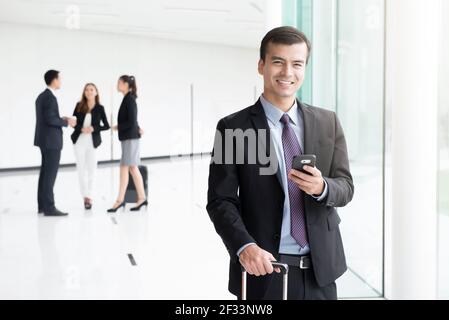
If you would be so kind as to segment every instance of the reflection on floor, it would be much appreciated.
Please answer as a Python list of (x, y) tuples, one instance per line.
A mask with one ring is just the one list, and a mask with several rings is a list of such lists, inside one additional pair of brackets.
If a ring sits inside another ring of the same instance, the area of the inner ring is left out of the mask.
[(439, 216), (439, 257), (438, 262), (439, 272), (438, 276), (439, 276), (438, 286), (439, 299), (449, 300), (449, 252), (448, 248), (449, 244), (449, 212), (443, 210)]
[[(132, 214), (129, 209), (108, 215), (105, 210), (114, 202), (118, 185), (118, 165), (100, 166), (97, 175), (97, 193), (92, 211), (84, 211), (78, 185), (77, 174), (74, 168), (60, 169), (55, 189), (55, 197), (58, 208), (70, 212), (69, 217), (45, 217), (37, 214), (36, 193), (38, 172), (0, 174), (0, 299), (235, 299), (227, 290), (228, 257), (222, 242), (216, 234), (205, 210), (209, 158), (203, 158), (150, 161), (146, 163), (149, 169), (149, 210)], [(348, 271), (338, 282), (340, 297), (373, 297), (373, 291), (354, 273)]]

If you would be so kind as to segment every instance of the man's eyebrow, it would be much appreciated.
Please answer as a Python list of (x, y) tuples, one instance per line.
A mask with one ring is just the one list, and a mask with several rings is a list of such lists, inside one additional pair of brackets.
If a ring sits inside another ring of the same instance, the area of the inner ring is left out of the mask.
[[(278, 56), (272, 56), (271, 60), (273, 61), (278, 60), (285, 61), (287, 60), (283, 58)], [(306, 62), (302, 59), (297, 59), (299, 60), (295, 60), (292, 62), (297, 63), (304, 63)]]
[(271, 60), (273, 61), (276, 60), (280, 60), (285, 61), (285, 59), (281, 57), (276, 56), (272, 56)]

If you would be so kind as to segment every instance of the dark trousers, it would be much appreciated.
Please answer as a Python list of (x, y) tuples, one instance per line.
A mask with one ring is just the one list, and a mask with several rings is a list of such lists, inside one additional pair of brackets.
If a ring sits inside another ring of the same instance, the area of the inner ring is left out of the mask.
[(50, 212), (55, 210), (54, 194), (53, 190), (59, 167), (60, 160), (61, 154), (61, 150), (57, 150), (40, 148), (42, 157), (42, 159), (39, 176), (38, 189), (38, 207), (39, 211)]
[[(324, 287), (320, 287), (317, 283), (313, 270), (313, 267), (309, 269), (300, 269), (299, 267), (289, 266), (288, 281), (288, 300), (337, 300), (337, 291), (335, 282), (332, 283)], [(266, 300), (278, 300), (282, 299), (282, 274), (274, 272), (270, 277), (271, 279), (270, 283), (263, 299)]]

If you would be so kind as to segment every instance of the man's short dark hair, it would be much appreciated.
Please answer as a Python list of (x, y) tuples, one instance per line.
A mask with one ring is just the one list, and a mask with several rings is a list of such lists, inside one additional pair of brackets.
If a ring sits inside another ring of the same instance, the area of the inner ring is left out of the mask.
[(265, 60), (266, 55), (268, 46), (270, 43), (277, 44), (291, 45), (301, 43), (305, 43), (307, 47), (308, 51), (307, 59), (306, 64), (308, 61), (310, 56), (311, 48), (311, 44), (310, 42), (304, 33), (293, 27), (287, 26), (284, 26), (273, 29), (267, 33), (261, 42), (260, 49), (260, 59)]
[(46, 72), (44, 76), (45, 82), (48, 85), (50, 85), (55, 78), (56, 80), (59, 76), (59, 71), (54, 70), (50, 70)]

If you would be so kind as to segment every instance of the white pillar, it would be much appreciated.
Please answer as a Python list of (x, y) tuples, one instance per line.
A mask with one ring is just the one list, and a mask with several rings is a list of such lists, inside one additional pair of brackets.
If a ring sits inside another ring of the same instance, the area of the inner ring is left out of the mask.
[(391, 153), (392, 166), (391, 233), (387, 238), (391, 238), (391, 255), (386, 262), (386, 269), (392, 273), (386, 275), (388, 291), (385, 298), (394, 299), (435, 299), (437, 295), (437, 135), (439, 36), (440, 28), (441, 0), (386, 0), (387, 19), (387, 26), (387, 76), (386, 83), (388, 107), (391, 111), (392, 148)]

